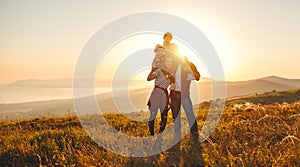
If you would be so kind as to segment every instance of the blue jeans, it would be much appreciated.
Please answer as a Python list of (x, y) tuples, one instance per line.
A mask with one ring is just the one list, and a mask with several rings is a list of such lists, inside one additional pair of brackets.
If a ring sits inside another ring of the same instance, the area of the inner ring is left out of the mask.
[(183, 107), (185, 112), (189, 123), (191, 133), (192, 132), (196, 132), (198, 131), (198, 127), (197, 123), (193, 110), (193, 108), (191, 100), (189, 96), (181, 96), (181, 92), (175, 91), (171, 91), (170, 95), (171, 103), (172, 116), (174, 121), (174, 125), (175, 137), (177, 138), (181, 138), (181, 125), (180, 112), (181, 104)]
[(190, 128), (191, 133), (192, 132), (196, 132), (198, 131), (198, 127), (196, 119), (194, 113), (192, 104), (190, 96), (185, 96), (187, 97), (181, 97), (181, 103), (183, 107), (187, 117)]

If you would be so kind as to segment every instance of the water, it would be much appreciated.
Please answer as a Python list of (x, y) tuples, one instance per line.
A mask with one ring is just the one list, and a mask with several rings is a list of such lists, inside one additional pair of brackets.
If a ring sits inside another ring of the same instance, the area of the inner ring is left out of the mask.
[[(72, 88), (44, 88), (24, 87), (19, 87), (1, 86), (0, 89), (0, 104), (8, 104), (26, 102), (43, 101), (47, 100), (62, 99), (68, 99), (73, 98)], [(95, 88), (95, 94), (99, 94), (111, 91), (111, 89), (109, 88)], [(79, 89), (83, 89), (85, 88), (81, 88)]]

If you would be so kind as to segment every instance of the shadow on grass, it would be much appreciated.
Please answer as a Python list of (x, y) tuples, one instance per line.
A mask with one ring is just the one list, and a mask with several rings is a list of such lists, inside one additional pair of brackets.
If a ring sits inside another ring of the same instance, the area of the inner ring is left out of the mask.
[(202, 155), (202, 149), (201, 144), (199, 141), (199, 136), (189, 134), (189, 135), (185, 136), (181, 141), (168, 150), (156, 155), (146, 157), (142, 157), (138, 158), (134, 157), (130, 158), (127, 163), (126, 166), (159, 166), (172, 167), (187, 166), (200, 167), (204, 166), (204, 161)]

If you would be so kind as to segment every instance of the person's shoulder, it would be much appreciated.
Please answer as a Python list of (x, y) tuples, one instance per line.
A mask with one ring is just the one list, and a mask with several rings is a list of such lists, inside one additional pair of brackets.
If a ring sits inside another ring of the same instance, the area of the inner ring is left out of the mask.
[(170, 43), (170, 46), (176, 46), (174, 47), (178, 46), (177, 47), (179, 46), (175, 43)]
[(196, 68), (196, 67), (194, 63), (190, 62), (188, 62), (188, 64), (190, 67), (191, 68), (197, 69)]

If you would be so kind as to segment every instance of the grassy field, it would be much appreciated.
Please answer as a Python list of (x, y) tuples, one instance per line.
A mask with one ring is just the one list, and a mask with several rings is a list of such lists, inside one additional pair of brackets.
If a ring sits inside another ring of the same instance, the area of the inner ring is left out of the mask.
[[(10, 121), (0, 122), (0, 166), (37, 166), (41, 165), (50, 166), (227, 166), (296, 166), (300, 164), (300, 90), (294, 90), (282, 92), (271, 92), (259, 95), (252, 95), (228, 99), (221, 119), (216, 129), (207, 141), (200, 143), (188, 134), (182, 140), (182, 141), (170, 149), (165, 151), (160, 154), (141, 158), (128, 157), (116, 154), (106, 150), (93, 141), (86, 133), (83, 129), (78, 118), (74, 116), (67, 117), (47, 118), (40, 118), (28, 120)], [(85, 118), (92, 119), (99, 123), (105, 119), (116, 129), (126, 134), (133, 136), (148, 136), (147, 122), (140, 122), (131, 120), (120, 114), (106, 114), (104, 117), (95, 115)], [(200, 103), (197, 115), (197, 120), (201, 129), (208, 112), (210, 102)], [(145, 120), (149, 113), (145, 112), (141, 112), (137, 115)], [(171, 124), (171, 116), (169, 113), (168, 128)], [(101, 130), (104, 135), (106, 130)], [(156, 128), (158, 128), (158, 122), (156, 122)]]

